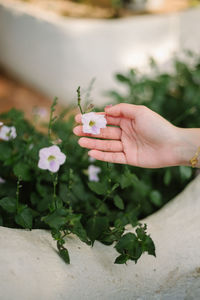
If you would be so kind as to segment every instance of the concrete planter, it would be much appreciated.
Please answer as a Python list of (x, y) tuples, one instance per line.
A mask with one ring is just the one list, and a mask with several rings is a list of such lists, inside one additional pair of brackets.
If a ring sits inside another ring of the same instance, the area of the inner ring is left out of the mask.
[(48, 231), (40, 230), (27, 231), (0, 227), (0, 264), (1, 268), (0, 277), (0, 298), (4, 300), (18, 299), (23, 300), (75, 300), (79, 299), (84, 300), (125, 300), (166, 300), (199, 299), (200, 291), (200, 257), (199, 253), (200, 245), (200, 220), (199, 216), (200, 206), (200, 175), (188, 185), (185, 190), (158, 212), (144, 220), (148, 225), (148, 229), (156, 245), (157, 253), (157, 258), (146, 255), (142, 257), (136, 265), (132, 261), (125, 265), (113, 265), (116, 254), (111, 246), (105, 246), (97, 242), (92, 249), (73, 236), (67, 239), (67, 245), (71, 258), (71, 265), (66, 265), (57, 254), (55, 245)]
[(65, 103), (74, 102), (76, 98), (76, 90), (79, 85), (83, 88), (88, 86), (92, 78), (97, 78), (92, 95), (96, 105), (106, 103), (111, 100), (103, 95), (109, 89), (117, 87), (113, 76), (117, 71), (126, 72), (129, 67), (139, 67), (146, 71), (147, 57), (152, 56), (162, 65), (168, 65), (171, 54), (180, 50), (185, 47), (194, 49), (198, 51), (200, 47), (200, 9), (190, 11), (183, 13), (170, 15), (142, 16), (113, 20), (95, 20), (62, 18), (56, 15), (39, 10), (29, 4), (10, 0), (0, 0), (0, 64), (12, 74), (51, 97), (57, 96)]
[(164, 0), (131, 0), (127, 6), (130, 9), (137, 11), (146, 11), (150, 10), (159, 9), (163, 4)]

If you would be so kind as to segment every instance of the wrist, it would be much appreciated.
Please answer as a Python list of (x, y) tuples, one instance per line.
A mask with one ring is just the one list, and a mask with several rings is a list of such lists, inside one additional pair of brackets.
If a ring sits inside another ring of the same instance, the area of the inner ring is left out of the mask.
[[(180, 128), (176, 127), (177, 135), (178, 139), (177, 140), (176, 152), (177, 160), (176, 164), (179, 165), (191, 166), (191, 159), (196, 155), (197, 151), (200, 146), (200, 129), (198, 128), (194, 128), (190, 129)], [(197, 158), (197, 162), (195, 166), (195, 167), (200, 168), (200, 153)]]

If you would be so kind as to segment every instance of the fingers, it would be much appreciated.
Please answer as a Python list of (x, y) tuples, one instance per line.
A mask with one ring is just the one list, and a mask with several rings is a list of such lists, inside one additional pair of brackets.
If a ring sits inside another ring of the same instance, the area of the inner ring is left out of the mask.
[(121, 141), (111, 140), (102, 140), (87, 138), (80, 138), (79, 141), (79, 145), (85, 148), (99, 150), (110, 152), (121, 152), (123, 151), (123, 147)]
[[(96, 113), (99, 114), (104, 114), (106, 118), (107, 122), (108, 125), (112, 125), (119, 126), (120, 124), (120, 118), (109, 116), (105, 115), (105, 112), (100, 112), (102, 113)], [(75, 121), (80, 124), (82, 123), (81, 116), (83, 115), (79, 114), (75, 116)]]
[(126, 164), (126, 158), (124, 154), (125, 153), (119, 152), (105, 152), (96, 150), (92, 150), (88, 152), (89, 156), (90, 156), (98, 160), (114, 163)]
[(114, 117), (123, 117), (131, 119), (134, 119), (136, 114), (138, 113), (138, 110), (143, 106), (130, 104), (125, 103), (121, 103), (110, 107), (105, 107), (105, 111), (107, 115)]
[(121, 138), (121, 129), (117, 127), (110, 127), (102, 128), (100, 134), (95, 135), (84, 133), (82, 129), (84, 127), (81, 125), (76, 127), (73, 130), (74, 134), (76, 134), (78, 136), (88, 136), (98, 138), (107, 139), (120, 140)]

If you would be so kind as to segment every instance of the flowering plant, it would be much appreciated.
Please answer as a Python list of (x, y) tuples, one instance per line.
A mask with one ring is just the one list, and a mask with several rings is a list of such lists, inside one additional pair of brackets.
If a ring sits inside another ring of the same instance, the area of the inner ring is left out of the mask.
[[(140, 180), (125, 166), (112, 166), (102, 162), (95, 161), (88, 157), (86, 150), (78, 146), (77, 139), (72, 132), (74, 121), (73, 116), (64, 121), (62, 114), (56, 118), (53, 115), (57, 99), (52, 105), (48, 131), (46, 135), (36, 130), (36, 128), (24, 119), (23, 113), (14, 109), (1, 115), (0, 119), (3, 123), (0, 128), (0, 226), (15, 227), (30, 229), (51, 229), (52, 236), (56, 241), (60, 256), (69, 264), (70, 259), (67, 247), (66, 236), (72, 233), (76, 235), (84, 242), (92, 246), (96, 239), (107, 245), (114, 244), (119, 254), (114, 263), (124, 263), (130, 259), (136, 262), (144, 251), (155, 256), (155, 249), (153, 241), (146, 232), (146, 226), (138, 223), (140, 203), (126, 197), (134, 187), (140, 184)], [(125, 226), (128, 222), (134, 226), (138, 225), (135, 233), (125, 233)], [(60, 143), (55, 145), (56, 140)], [(105, 120), (102, 125), (105, 126)]]
[[(70, 117), (64, 122), (64, 112), (56, 120), (53, 115), (56, 103), (56, 99), (51, 108), (51, 114), (47, 134), (41, 134), (35, 127), (25, 120), (22, 112), (13, 109), (6, 113), (0, 115), (0, 225), (4, 226), (31, 229), (39, 228), (50, 229), (56, 242), (59, 253), (64, 260), (69, 263), (70, 259), (65, 245), (66, 237), (71, 233), (77, 235), (81, 240), (89, 245), (94, 245), (95, 239), (107, 245), (114, 244), (117, 251), (120, 255), (116, 258), (115, 263), (125, 263), (129, 259), (136, 262), (144, 251), (155, 256), (155, 247), (151, 238), (147, 233), (146, 225), (141, 225), (138, 221), (158, 209), (183, 189), (186, 184), (193, 178), (195, 170), (183, 166), (156, 170), (152, 169), (144, 169), (95, 161), (87, 155), (87, 151), (77, 145), (77, 139), (72, 132), (74, 125), (74, 116)], [(200, 66), (198, 58), (195, 66), (191, 67), (180, 61), (175, 62), (176, 72), (172, 75), (164, 73), (154, 78), (138, 77), (135, 70), (130, 70), (129, 75), (117, 74), (117, 79), (128, 87), (126, 95), (115, 91), (110, 92), (117, 102), (122, 102), (125, 98), (129, 103), (144, 104), (156, 111), (180, 127), (199, 127), (199, 117), (200, 103), (199, 98)], [(125, 233), (125, 227), (128, 223), (137, 228), (134, 233)], [(78, 104), (81, 110), (80, 101), (80, 88), (78, 98)], [(9, 130), (5, 130), (5, 126), (9, 127)]]

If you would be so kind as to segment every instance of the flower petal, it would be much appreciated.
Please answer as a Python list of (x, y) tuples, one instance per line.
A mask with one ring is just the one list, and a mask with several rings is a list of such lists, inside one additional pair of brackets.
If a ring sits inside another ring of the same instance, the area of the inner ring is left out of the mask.
[(56, 161), (54, 160), (49, 163), (49, 168), (48, 166), (49, 171), (53, 172), (54, 173), (58, 171), (60, 167), (60, 164)]

